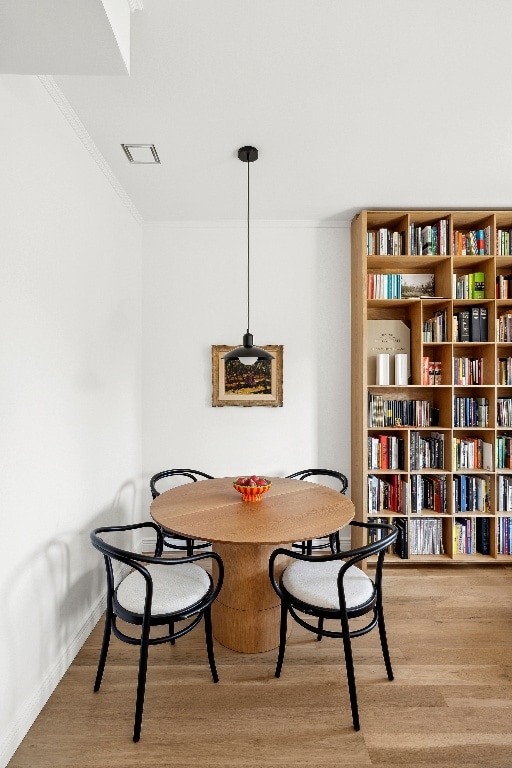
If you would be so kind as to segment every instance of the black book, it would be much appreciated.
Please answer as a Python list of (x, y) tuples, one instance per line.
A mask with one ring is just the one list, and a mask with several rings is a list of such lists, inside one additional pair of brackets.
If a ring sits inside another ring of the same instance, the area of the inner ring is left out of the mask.
[(398, 530), (398, 535), (395, 546), (395, 554), (402, 559), (408, 559), (408, 520), (404, 517), (399, 518), (394, 518), (394, 523)]
[(405, 443), (403, 438), (398, 438), (397, 442), (398, 452), (398, 469), (404, 470), (405, 465), (404, 463), (405, 459)]
[(483, 339), (480, 338), (481, 334), (481, 330), (480, 307), (470, 307), (470, 340), (473, 342), (479, 342)]
[(478, 517), (476, 520), (476, 551), (484, 555), (490, 555), (490, 521), (488, 517)]
[(480, 321), (480, 342), (488, 342), (488, 316), (487, 307), (479, 307)]
[(470, 342), (470, 310), (461, 310), (457, 313), (458, 317), (458, 321), (459, 335), (458, 342)]

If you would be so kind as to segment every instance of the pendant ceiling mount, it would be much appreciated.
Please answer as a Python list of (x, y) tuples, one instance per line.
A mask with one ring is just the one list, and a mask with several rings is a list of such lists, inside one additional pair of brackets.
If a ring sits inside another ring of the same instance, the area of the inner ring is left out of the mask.
[(238, 149), (238, 158), (243, 162), (253, 162), (257, 160), (259, 156), (258, 151), (255, 147), (250, 146), (246, 146)]
[(242, 346), (235, 348), (222, 357), (224, 360), (239, 359), (244, 365), (251, 365), (260, 360), (272, 360), (274, 356), (262, 348), (258, 347), (253, 344), (253, 336), (249, 329), (250, 327), (250, 220), (250, 179), (249, 172), (250, 164), (258, 159), (258, 151), (255, 147), (249, 146), (243, 146), (238, 151), (238, 159), (247, 164), (247, 330), (243, 337), (243, 341)]

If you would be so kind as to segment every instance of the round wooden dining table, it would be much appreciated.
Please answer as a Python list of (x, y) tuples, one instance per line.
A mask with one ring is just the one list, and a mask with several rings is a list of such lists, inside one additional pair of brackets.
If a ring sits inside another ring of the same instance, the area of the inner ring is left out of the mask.
[(162, 493), (151, 504), (151, 517), (168, 533), (174, 532), (186, 537), (212, 542), (213, 548), (223, 559), (225, 570), (223, 587), (213, 606), (213, 630), (215, 638), (224, 646), (240, 652), (253, 653), (270, 650), (279, 646), (280, 602), (270, 583), (268, 565), (270, 555), (277, 546), (320, 537), (335, 532), (347, 524), (354, 517), (354, 507), (351, 500), (337, 491), (316, 483), (282, 478), (270, 478), (271, 486), (259, 502), (242, 502), (241, 496), (233, 487), (234, 478), (220, 478), (185, 484)]

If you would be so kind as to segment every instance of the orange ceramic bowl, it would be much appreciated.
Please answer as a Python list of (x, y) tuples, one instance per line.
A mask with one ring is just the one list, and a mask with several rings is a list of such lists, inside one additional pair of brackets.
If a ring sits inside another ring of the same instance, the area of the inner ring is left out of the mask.
[(271, 487), (271, 482), (264, 486), (243, 486), (238, 484), (234, 482), (233, 486), (238, 492), (242, 494), (242, 502), (257, 502), (261, 501), (264, 493)]

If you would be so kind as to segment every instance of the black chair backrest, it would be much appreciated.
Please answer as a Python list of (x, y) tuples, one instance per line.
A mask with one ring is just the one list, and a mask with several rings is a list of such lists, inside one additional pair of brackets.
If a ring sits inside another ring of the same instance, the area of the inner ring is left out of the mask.
[[(113, 592), (115, 585), (114, 573), (111, 560), (116, 560), (129, 566), (140, 573), (146, 581), (146, 587), (150, 595), (152, 591), (152, 578), (145, 565), (156, 564), (176, 566), (205, 559), (213, 559), (217, 561), (218, 573), (217, 586), (213, 592), (209, 603), (213, 602), (221, 587), (223, 579), (223, 566), (220, 556), (213, 552), (208, 552), (172, 559), (162, 557), (164, 542), (163, 534), (159, 526), (150, 520), (144, 522), (127, 525), (100, 527), (93, 530), (90, 534), (91, 544), (104, 555), (109, 587)], [(135, 530), (142, 528), (151, 528), (156, 534), (156, 542), (154, 555), (138, 553), (116, 546), (103, 538), (104, 534), (110, 535), (115, 533)]]
[(213, 476), (198, 470), (190, 469), (168, 469), (157, 473), (150, 479), (150, 488), (153, 500), (154, 499), (161, 494), (156, 488), (156, 483), (165, 478), (177, 476), (185, 477), (194, 482), (197, 482), (199, 478), (208, 479), (213, 479)]
[(323, 476), (335, 478), (341, 483), (340, 493), (345, 494), (348, 487), (348, 481), (345, 475), (335, 470), (325, 469), (305, 469), (286, 476), (289, 479), (297, 479), (304, 480), (309, 477), (318, 476)]

